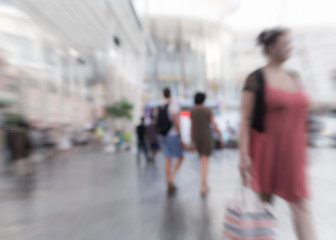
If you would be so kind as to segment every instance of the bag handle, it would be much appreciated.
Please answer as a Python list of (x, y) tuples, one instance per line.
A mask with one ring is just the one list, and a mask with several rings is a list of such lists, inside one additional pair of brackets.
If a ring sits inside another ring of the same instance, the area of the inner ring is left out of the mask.
[(242, 176), (242, 186), (248, 188), (252, 189), (252, 177), (250, 173), (244, 173)]
[(247, 191), (252, 189), (252, 183), (251, 185), (252, 178), (250, 174), (249, 173), (245, 173), (242, 177), (242, 180), (239, 193), (241, 198), (242, 202), (241, 204), (245, 205), (248, 201), (248, 195)]

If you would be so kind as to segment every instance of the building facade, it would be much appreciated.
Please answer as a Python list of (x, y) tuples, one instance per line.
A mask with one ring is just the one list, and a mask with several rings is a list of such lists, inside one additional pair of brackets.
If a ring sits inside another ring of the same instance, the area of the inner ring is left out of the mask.
[(1, 20), (0, 29), (0, 45), (3, 61), (1, 87), (2, 91), (14, 96), (15, 100), (11, 105), (18, 112), (22, 114), (29, 120), (39, 125), (53, 125), (57, 124), (78, 122), (80, 124), (84, 123), (90, 119), (90, 104), (87, 100), (87, 89), (85, 85), (85, 66), (79, 61), (78, 56), (71, 55), (71, 50), (63, 47), (62, 42), (46, 31), (42, 29), (27, 15), (10, 4), (0, 5), (0, 16)]
[(141, 113), (141, 106), (140, 101), (142, 90), (143, 73), (146, 48), (146, 41), (141, 24), (135, 12), (131, 1), (106, 1), (92, 2), (74, 1), (69, 5), (67, 1), (30, 1), (12, 0), (15, 5), (9, 4), (3, 5), (4, 11), (0, 16), (3, 18), (0, 24), (1, 35), (4, 40), (0, 48), (4, 50), (4, 58), (7, 63), (5, 72), (6, 88), (18, 97), (18, 101), (14, 104), (19, 111), (26, 115), (29, 120), (46, 125), (56, 125), (64, 123), (81, 125), (94, 122), (105, 116), (105, 107), (119, 100), (125, 98), (134, 105), (133, 117), (134, 121), (128, 124), (132, 126)]

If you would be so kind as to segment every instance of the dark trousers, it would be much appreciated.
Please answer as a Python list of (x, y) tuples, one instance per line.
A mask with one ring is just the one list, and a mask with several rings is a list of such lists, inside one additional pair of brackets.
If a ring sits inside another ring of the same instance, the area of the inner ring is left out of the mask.
[(147, 162), (151, 161), (150, 160), (149, 154), (148, 151), (147, 145), (145, 141), (140, 141), (138, 142), (137, 153), (137, 160), (139, 164), (140, 161), (140, 157), (142, 151), (145, 155)]

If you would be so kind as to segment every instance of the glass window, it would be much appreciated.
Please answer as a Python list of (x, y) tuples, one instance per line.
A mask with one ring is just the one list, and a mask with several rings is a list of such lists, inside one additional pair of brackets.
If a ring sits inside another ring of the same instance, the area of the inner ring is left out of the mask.
[(50, 65), (53, 65), (54, 63), (55, 52), (55, 48), (51, 47), (53, 46), (46, 45), (44, 48), (44, 58), (46, 63)]
[(15, 35), (7, 34), (0, 34), (0, 38), (1, 46), (4, 50), (5, 49), (9, 56), (9, 57), (21, 60), (32, 61), (34, 60), (33, 51), (33, 47), (34, 47), (33, 43), (30, 39), (16, 36)]
[(9, 76), (8, 79), (7, 90), (10, 92), (16, 93), (19, 92), (19, 79), (17, 77)]
[(38, 81), (35, 79), (31, 78), (27, 78), (26, 80), (25, 78), (25, 83), (30, 86), (35, 87), (39, 86), (38, 85)]

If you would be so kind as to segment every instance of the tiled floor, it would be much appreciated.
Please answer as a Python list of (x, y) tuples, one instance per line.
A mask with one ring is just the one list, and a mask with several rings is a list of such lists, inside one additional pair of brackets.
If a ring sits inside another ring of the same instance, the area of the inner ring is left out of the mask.
[[(210, 195), (204, 200), (199, 195), (199, 161), (196, 155), (188, 154), (176, 180), (179, 189), (177, 195), (170, 198), (166, 197), (163, 169), (163, 158), (159, 156), (155, 165), (136, 165), (134, 157), (131, 153), (114, 154), (83, 150), (71, 155), (68, 160), (57, 159), (43, 162), (38, 165), (38, 174), (33, 178), (23, 180), (2, 172), (0, 176), (0, 240), (8, 240), (103, 240), (216, 240), (221, 238), (221, 228), (225, 205), (233, 196), (239, 184), (239, 176), (237, 170), (238, 153), (232, 149), (217, 154), (213, 157), (209, 171)], [(336, 150), (320, 149), (310, 151), (311, 166), (309, 170), (313, 195), (312, 206), (319, 238), (323, 240), (336, 240), (336, 234), (336, 161)], [(277, 199), (276, 204), (279, 226), (278, 240), (295, 240), (291, 226), (289, 209), (284, 201)]]

